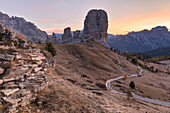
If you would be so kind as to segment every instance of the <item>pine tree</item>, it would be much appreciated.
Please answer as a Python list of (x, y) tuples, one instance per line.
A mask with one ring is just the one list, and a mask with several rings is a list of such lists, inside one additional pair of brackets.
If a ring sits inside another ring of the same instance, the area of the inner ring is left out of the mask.
[(53, 57), (56, 55), (56, 51), (54, 47), (53, 46), (52, 42), (50, 42), (46, 41), (46, 45), (45, 50), (46, 50), (51, 53)]
[(135, 89), (135, 84), (132, 80), (129, 85), (130, 88)]

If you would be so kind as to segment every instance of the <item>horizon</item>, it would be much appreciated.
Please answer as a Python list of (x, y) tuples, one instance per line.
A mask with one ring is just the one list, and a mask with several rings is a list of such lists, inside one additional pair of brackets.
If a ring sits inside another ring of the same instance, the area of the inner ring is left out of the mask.
[[(153, 0), (147, 1), (148, 0), (141, 1), (129, 0), (131, 1), (119, 0), (121, 1), (111, 0), (107, 0), (107, 2), (102, 0), (96, 1), (97, 0), (89, 1), (90, 0), (85, 1), (81, 1), (81, 2), (76, 0), (71, 2), (67, 0), (60, 1), (58, 0), (53, 0), (49, 1), (45, 0), (42, 3), (40, 0), (34, 1), (33, 0), (27, 1), (16, 0), (14, 1), (7, 0), (5, 1), (1, 1), (2, 6), (0, 10), (3, 13), (7, 14), (11, 17), (12, 16), (22, 17), (23, 18), (27, 21), (29, 21), (33, 23), (40, 29), (47, 32), (49, 34), (54, 33), (52, 32), (59, 33), (63, 33), (64, 29), (65, 28), (70, 26), (72, 31), (79, 30), (83, 30), (85, 15), (86, 17), (88, 11), (92, 9), (102, 9), (106, 11), (108, 15), (109, 20), (109, 24), (108, 33), (111, 34), (115, 35), (126, 34), (133, 31), (138, 32), (136, 31), (141, 31), (145, 29), (149, 30), (157, 26), (166, 26), (170, 31), (170, 16), (168, 16), (170, 1)], [(7, 3), (10, 3), (15, 4), (10, 8), (6, 8), (9, 4)], [(84, 4), (83, 6), (80, 4)]]

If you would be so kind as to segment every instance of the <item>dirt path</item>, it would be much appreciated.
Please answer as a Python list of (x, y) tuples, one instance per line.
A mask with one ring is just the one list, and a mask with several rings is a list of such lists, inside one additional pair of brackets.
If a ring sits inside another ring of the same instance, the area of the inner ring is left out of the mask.
[[(133, 92), (132, 93), (132, 94), (134, 98), (142, 100), (148, 102), (161, 105), (170, 107), (170, 102), (164, 101), (153, 99), (143, 97), (138, 95)], [(106, 83), (106, 88), (112, 92), (115, 93), (121, 94), (125, 94), (127, 93), (120, 92), (116, 90), (111, 87), (111, 82), (124, 78), (124, 76), (119, 76), (119, 77), (107, 80)], [(133, 74), (129, 76), (127, 76), (128, 78), (135, 77), (139, 77), (137, 76), (142, 75), (143, 71), (139, 65), (138, 67), (140, 70), (139, 74)], [(121, 63), (120, 59), (119, 58), (117, 54), (118, 64), (123, 73), (125, 73), (120, 65)]]

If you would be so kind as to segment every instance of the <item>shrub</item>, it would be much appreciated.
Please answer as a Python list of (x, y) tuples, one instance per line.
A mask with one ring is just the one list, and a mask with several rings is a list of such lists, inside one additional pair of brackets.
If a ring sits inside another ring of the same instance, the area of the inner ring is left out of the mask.
[(130, 88), (135, 89), (135, 84), (132, 80), (129, 85)]
[(56, 55), (56, 51), (54, 47), (53, 46), (52, 42), (50, 42), (46, 41), (46, 45), (45, 50), (46, 50), (51, 53), (53, 57)]
[(127, 79), (127, 75), (124, 75), (124, 79), (126, 80)]
[(132, 63), (137, 64), (138, 64), (138, 63), (137, 59), (133, 58), (132, 61)]
[(158, 68), (157, 70), (156, 68), (155, 72), (159, 72)]
[(130, 97), (134, 97), (133, 96), (130, 90), (127, 90), (126, 95), (127, 95), (127, 99), (128, 101)]
[(111, 51), (113, 51), (113, 47), (111, 47)]

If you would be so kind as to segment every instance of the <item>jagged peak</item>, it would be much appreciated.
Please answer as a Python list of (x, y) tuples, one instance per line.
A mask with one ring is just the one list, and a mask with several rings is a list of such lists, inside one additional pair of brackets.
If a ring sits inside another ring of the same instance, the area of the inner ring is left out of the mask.
[(152, 32), (161, 31), (169, 32), (168, 31), (168, 30), (166, 26), (158, 26), (156, 27), (151, 29)]

